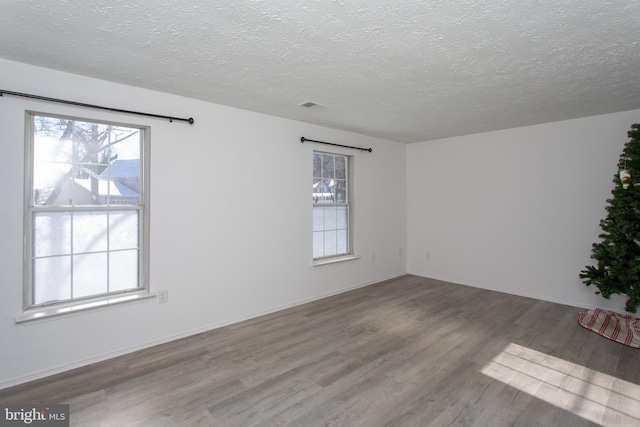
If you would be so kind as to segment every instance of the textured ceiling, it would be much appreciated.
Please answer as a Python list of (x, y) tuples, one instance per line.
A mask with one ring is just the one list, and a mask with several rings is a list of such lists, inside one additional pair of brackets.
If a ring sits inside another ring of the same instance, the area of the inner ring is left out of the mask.
[[(466, 0), (454, 1), (378, 0), (328, 1), (314, 0), (77, 0), (0, 0), (0, 57), (125, 84), (132, 85), (402, 142), (413, 142), (640, 108), (640, 2), (632, 0)], [(322, 109), (307, 109), (297, 105), (309, 100), (327, 106)]]

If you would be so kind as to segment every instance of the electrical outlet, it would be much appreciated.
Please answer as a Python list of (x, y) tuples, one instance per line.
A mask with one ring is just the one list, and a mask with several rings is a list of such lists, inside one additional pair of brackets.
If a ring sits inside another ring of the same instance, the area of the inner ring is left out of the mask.
[(401, 256), (402, 256), (403, 252), (401, 246), (398, 250), (398, 255)]
[(375, 262), (375, 253), (372, 253), (371, 256), (371, 262)]
[(158, 293), (159, 304), (164, 304), (168, 302), (168, 290), (163, 290)]
[(425, 257), (427, 260), (431, 258), (430, 252), (428, 251), (425, 252)]

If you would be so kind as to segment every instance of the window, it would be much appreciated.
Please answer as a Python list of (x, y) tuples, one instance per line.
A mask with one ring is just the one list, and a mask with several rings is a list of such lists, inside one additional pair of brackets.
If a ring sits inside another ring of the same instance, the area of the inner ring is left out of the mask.
[(313, 204), (313, 259), (318, 260), (352, 254), (350, 238), (350, 209), (349, 176), (350, 157), (342, 155), (318, 152), (313, 152), (313, 182), (312, 186)]
[(27, 150), (26, 222), (25, 309), (97, 297), (111, 297), (116, 294), (146, 289), (147, 266), (146, 257), (148, 198), (146, 173), (147, 129), (50, 115), (28, 114), (29, 126)]

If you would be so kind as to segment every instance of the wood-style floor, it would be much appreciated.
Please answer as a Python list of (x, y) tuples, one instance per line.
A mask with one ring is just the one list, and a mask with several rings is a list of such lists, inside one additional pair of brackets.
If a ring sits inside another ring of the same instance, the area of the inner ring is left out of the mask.
[(577, 325), (577, 308), (407, 275), (349, 292), (25, 384), (0, 391), (1, 403), (70, 403), (71, 425), (84, 426), (371, 426), (640, 426), (640, 351), (606, 340)]

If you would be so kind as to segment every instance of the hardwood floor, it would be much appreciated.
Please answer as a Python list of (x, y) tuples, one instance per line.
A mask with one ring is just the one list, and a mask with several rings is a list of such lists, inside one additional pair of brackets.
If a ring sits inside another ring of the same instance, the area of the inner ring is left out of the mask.
[(402, 277), (67, 372), (0, 391), (1, 403), (70, 403), (71, 425), (84, 426), (475, 426), (640, 426), (640, 352), (596, 336), (577, 325), (577, 308), (406, 275)]

